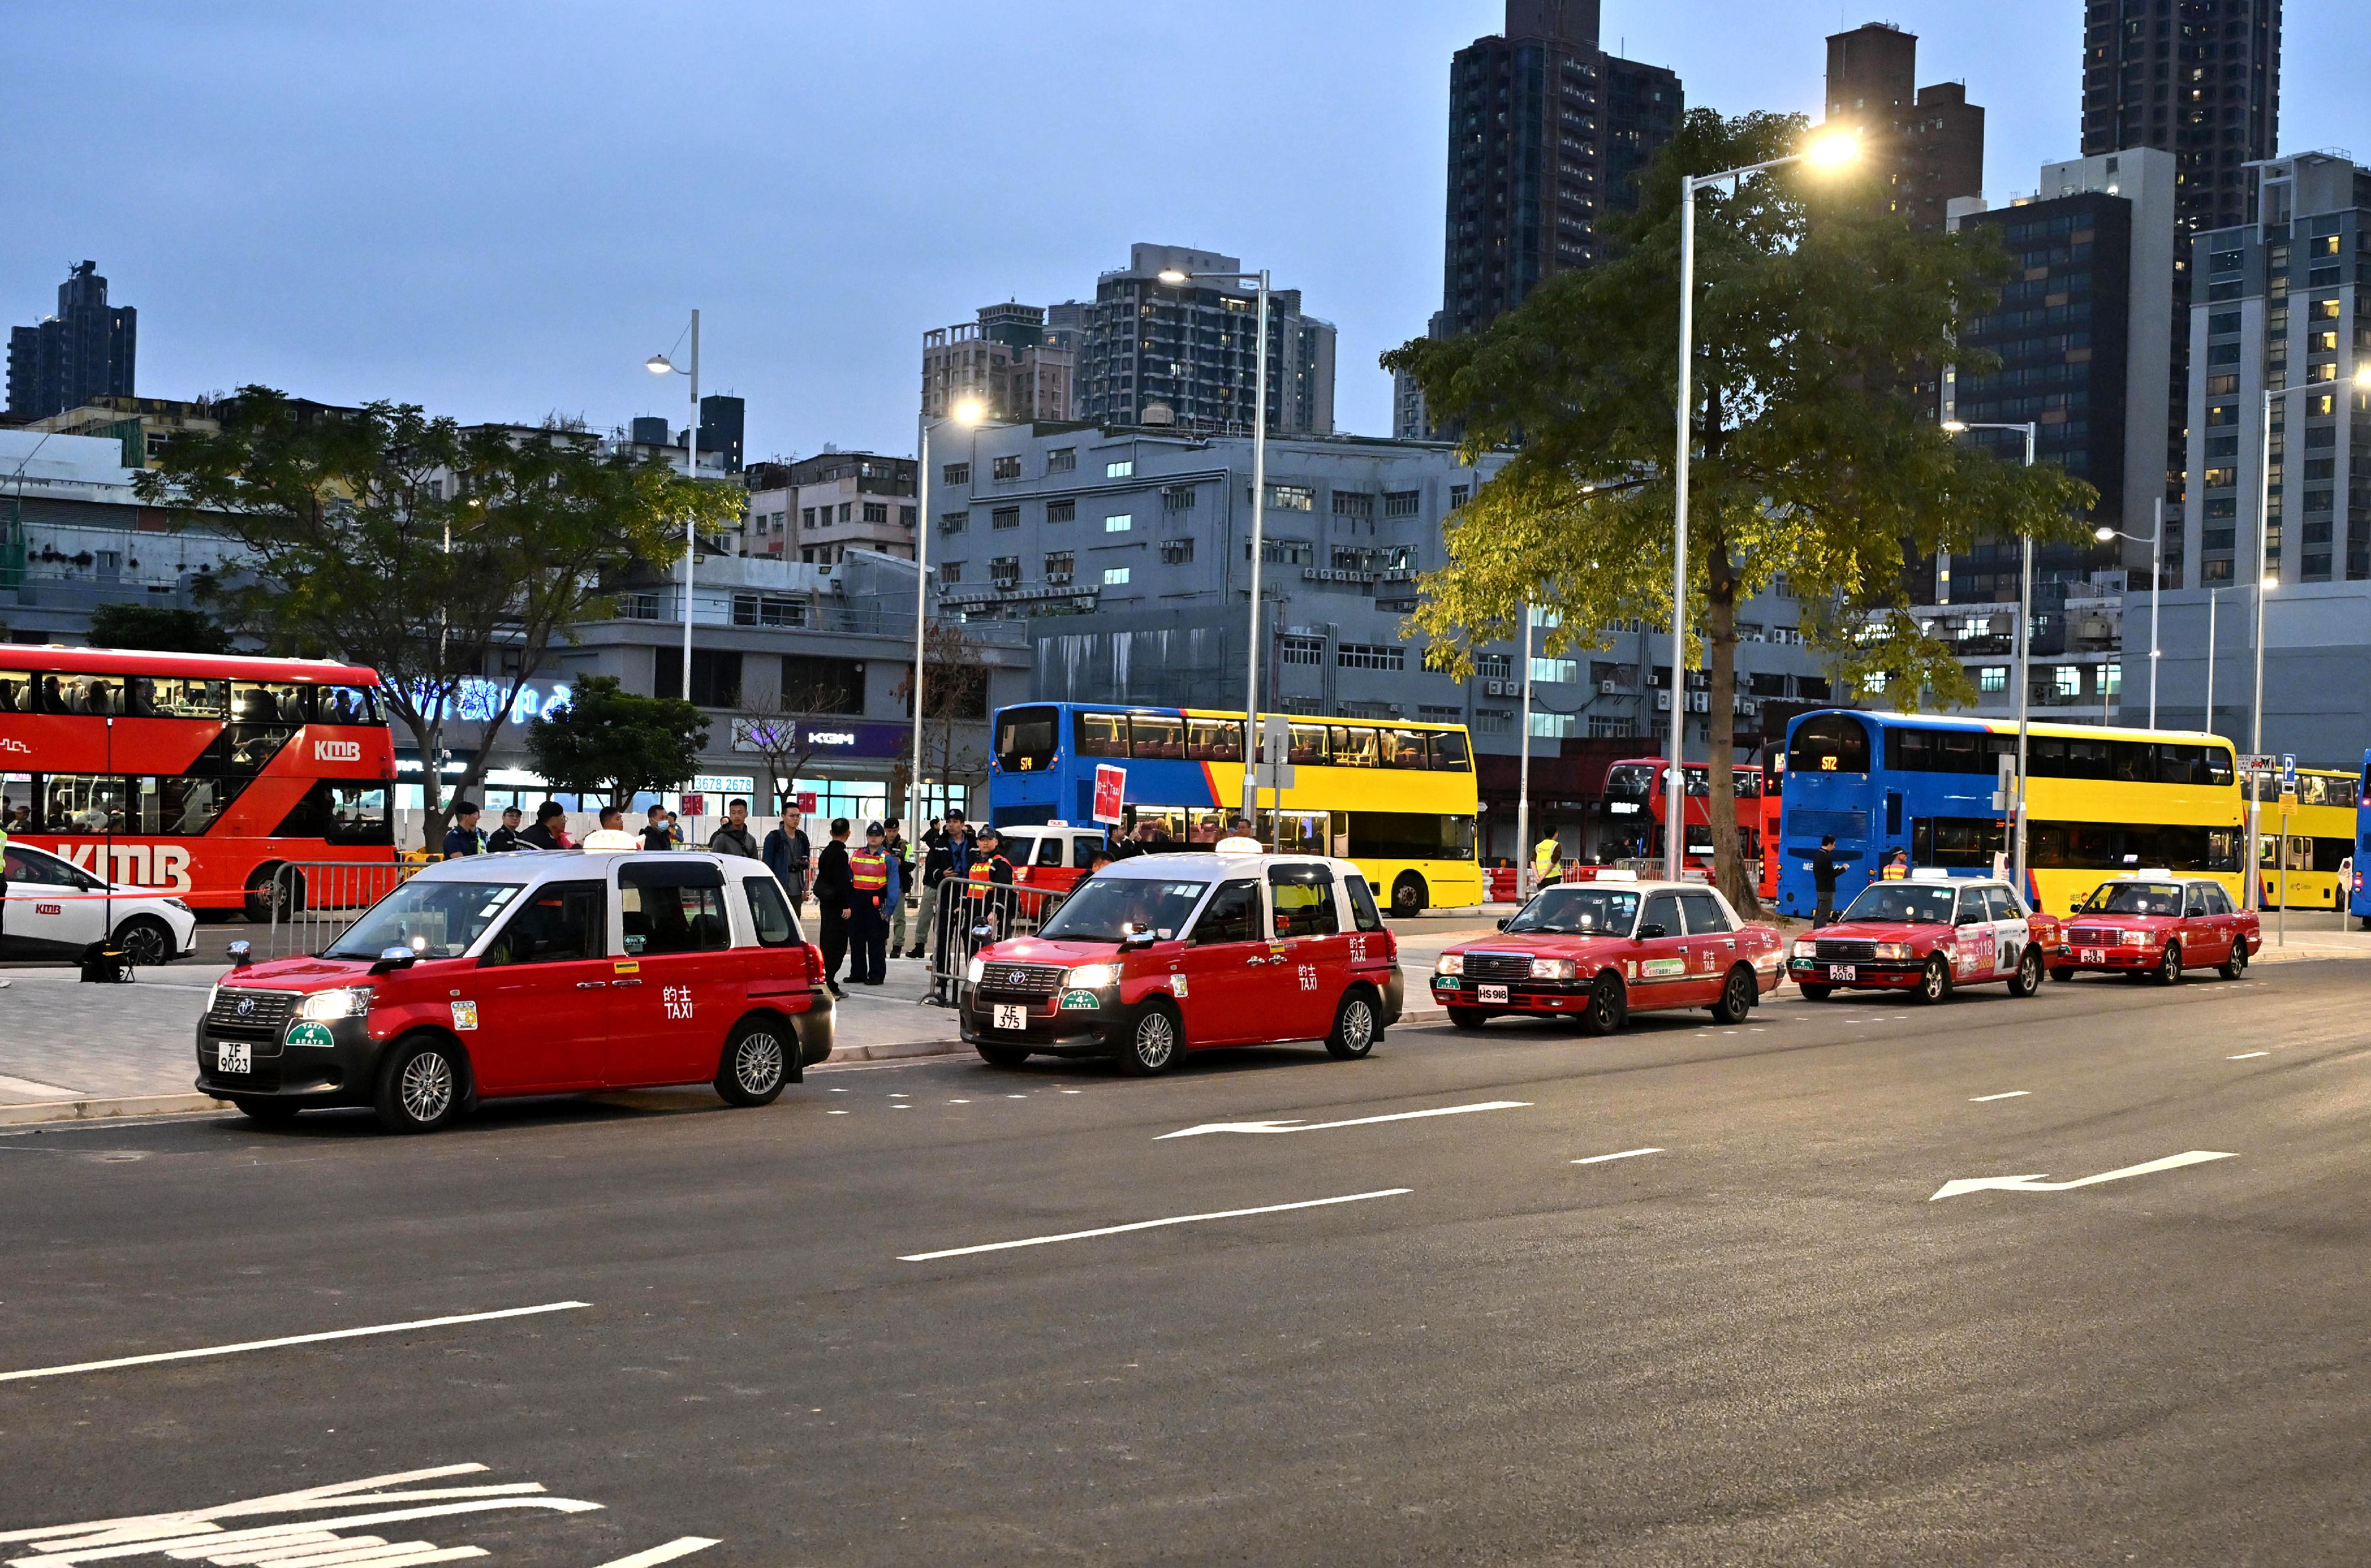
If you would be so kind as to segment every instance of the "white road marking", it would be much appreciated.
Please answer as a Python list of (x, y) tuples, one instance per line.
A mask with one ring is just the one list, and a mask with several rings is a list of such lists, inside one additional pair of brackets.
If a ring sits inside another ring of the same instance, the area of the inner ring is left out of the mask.
[(1314, 1131), (1527, 1107), (1532, 1102), (1488, 1101), (1308, 1124), (1290, 1119), (1284, 1120), (1201, 1124), (1156, 1136), (1155, 1141), (1220, 1133), (1268, 1134)]
[(968, 1099), (951, 1099), (947, 1103), (955, 1104), (967, 1104), (971, 1102)]
[(577, 1300), (283, 1337), (275, 1339), (5, 1372), (0, 1372), (0, 1382), (5, 1382), (278, 1348), (295, 1345), (587, 1309), (592, 1305)]
[(87, 1091), (73, 1088), (50, 1084), (0, 1074), (0, 1093), (28, 1095), (46, 1100), (84, 1098)]
[(2029, 1095), (2031, 1091), (2015, 1090), (1976, 1097), (1972, 1097), (1972, 1102), (1987, 1102)]
[(1074, 1089), (1063, 1089), (1058, 1091), (1065, 1094), (1080, 1094), (1084, 1091)]
[(2267, 1056), (2271, 1054), (2267, 1051), (2254, 1051), (2237, 1055), (2227, 1057), (2228, 1060), (2243, 1060)]
[(652, 1568), (718, 1544), (719, 1540), (704, 1538), (688, 1537), (678, 1539), (655, 1548), (603, 1564), (599, 1568)]
[(2059, 1192), (2238, 1157), (2228, 1152), (2194, 1150), (2072, 1181), (2054, 1182), (2045, 1180), (2045, 1172), (2030, 1175), (1952, 1180), (1930, 1197), (1930, 1202), (1975, 1191)]
[(1569, 1162), (1578, 1165), (1590, 1165), (1661, 1153), (1664, 1149), (1650, 1147), (1576, 1159)]
[(843, 1110), (828, 1110), (826, 1114), (838, 1116), (839, 1115), (845, 1115), (850, 1113)]
[(1179, 1225), (1341, 1205), (1410, 1193), (1413, 1189), (1396, 1188), (1314, 1200), (1159, 1218), (1109, 1227), (900, 1256), (898, 1261), (920, 1262), (1025, 1248)]

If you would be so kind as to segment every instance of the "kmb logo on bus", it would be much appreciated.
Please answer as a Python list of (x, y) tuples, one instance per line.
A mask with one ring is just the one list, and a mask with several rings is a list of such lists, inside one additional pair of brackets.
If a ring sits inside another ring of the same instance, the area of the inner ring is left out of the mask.
[(187, 894), (192, 883), (187, 870), (191, 856), (189, 848), (179, 845), (114, 844), (87, 844), (60, 848), (63, 857), (80, 869), (112, 881)]
[(314, 745), (314, 759), (318, 762), (359, 762), (363, 759), (360, 743), (350, 741), (315, 741)]

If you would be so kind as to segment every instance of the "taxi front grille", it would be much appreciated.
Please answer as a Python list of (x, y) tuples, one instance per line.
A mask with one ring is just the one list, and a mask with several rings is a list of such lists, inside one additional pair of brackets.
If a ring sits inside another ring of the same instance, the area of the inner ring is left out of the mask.
[(1056, 966), (1013, 963), (989, 963), (984, 968), (978, 988), (982, 991), (1033, 997), (1050, 997), (1059, 990), (1065, 970)]
[(1532, 976), (1532, 958), (1527, 954), (1485, 953), (1470, 952), (1464, 955), (1463, 974), (1470, 980), (1493, 981), (1528, 981)]
[(2069, 930), (2067, 940), (2072, 945), (2097, 947), (2111, 947), (2122, 945), (2128, 933), (2117, 928), (2076, 928)]
[(1873, 962), (1876, 956), (1876, 942), (1868, 940), (1833, 940), (1822, 939), (1817, 941), (1816, 955), (1819, 960), (1826, 962), (1858, 963)]
[(265, 1040), (275, 1039), (293, 1013), (297, 994), (226, 986), (220, 991), (205, 1019), (209, 1032), (230, 1038)]

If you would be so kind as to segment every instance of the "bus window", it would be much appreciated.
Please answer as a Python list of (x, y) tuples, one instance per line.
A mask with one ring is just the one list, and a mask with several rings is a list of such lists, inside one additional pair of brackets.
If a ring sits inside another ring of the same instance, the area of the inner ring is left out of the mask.
[(331, 724), (368, 725), (379, 722), (378, 707), (375, 693), (369, 688), (358, 686), (325, 686), (317, 689), (318, 718), (320, 722)]
[(205, 834), (220, 814), (226, 801), (225, 791), (214, 780), (202, 777), (170, 777), (161, 779), (160, 826), (155, 830), (165, 835), (195, 836)]
[(59, 835), (94, 835), (130, 831), (127, 807), (132, 795), (133, 779), (109, 776), (50, 774), (43, 778), (41, 793), (33, 801), (40, 824), (32, 831)]
[(1791, 773), (1868, 773), (1870, 765), (1869, 733), (1856, 719), (1833, 712), (1807, 719), (1798, 723), (1790, 744), (1787, 768)]
[(1759, 767), (1736, 769), (1733, 773), (1733, 791), (1735, 798), (1741, 800), (1760, 798), (1761, 793), (1762, 777)]
[(1057, 724), (1058, 710), (1052, 707), (1029, 707), (1004, 710), (997, 718), (996, 752), (999, 767), (1009, 772), (1041, 771), (1051, 764), (1057, 750)]
[(1424, 769), (1427, 766), (1427, 754), (1423, 734), (1415, 732), (1385, 729), (1379, 732), (1381, 745), (1381, 762), (1382, 767), (1405, 769)]
[(1185, 760), (1184, 720), (1177, 718), (1155, 717), (1139, 713), (1130, 719), (1131, 737), (1130, 755), (1137, 758), (1157, 760)]
[[(1328, 761), (1326, 726), (1315, 724), (1292, 723), (1290, 727), (1288, 761), (1295, 765), (1324, 765)], [(1311, 852), (1323, 853), (1322, 848)]]
[(1358, 811), (1347, 813), (1347, 859), (1471, 860), (1475, 854), (1475, 827), (1473, 818), (1417, 813), (1386, 813)]
[(1330, 727), (1333, 766), (1372, 768), (1379, 766), (1381, 760), (1377, 731), (1370, 727), (1336, 725)]
[(1323, 855), (1332, 853), (1329, 840), (1331, 832), (1330, 813), (1286, 813), (1279, 817), (1274, 811), (1263, 810), (1258, 814), (1257, 836), (1265, 842), (1273, 843), (1279, 852)]
[(1470, 771), (1471, 764), (1467, 738), (1461, 731), (1434, 732), (1430, 737), (1430, 764), (1433, 770), (1451, 771)]
[(35, 706), (35, 689), (30, 673), (22, 671), (0, 671), (0, 711), (32, 712)]
[(1605, 777), (1605, 791), (1608, 799), (1633, 801), (1645, 801), (1653, 790), (1660, 769), (1656, 764), (1626, 763), (1609, 767)]
[(2006, 829), (2000, 821), (1987, 818), (1939, 817), (1916, 819), (1913, 824), (1912, 858), (1914, 865), (1990, 870), (1994, 855), (2006, 849)]
[(1079, 713), (1074, 716), (1079, 755), (1082, 756), (1124, 757), (1128, 755), (1128, 719), (1123, 714)]
[(392, 835), (387, 814), (386, 788), (377, 782), (318, 780), (277, 827), (275, 836), (321, 837), (331, 845), (374, 846), (392, 844)]
[(150, 681), (154, 709), (158, 717), (222, 720), (229, 717), (229, 685), (228, 681), (161, 675)]
[(1211, 719), (1192, 719), (1187, 721), (1187, 755), (1190, 760), (1241, 763), (1242, 758), (1243, 727), (1240, 722)]

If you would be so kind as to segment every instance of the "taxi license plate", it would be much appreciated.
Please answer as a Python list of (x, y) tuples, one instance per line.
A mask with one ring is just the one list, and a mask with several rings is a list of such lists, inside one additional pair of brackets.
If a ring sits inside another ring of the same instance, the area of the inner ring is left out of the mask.
[(2097, 964), (2104, 963), (2105, 955), (2102, 950), (2087, 948), (2080, 951), (2080, 962), (2088, 964)]
[(225, 1074), (246, 1075), (252, 1072), (251, 1045), (247, 1043), (226, 1043), (219, 1044), (218, 1071)]
[(1027, 1009), (1024, 1005), (995, 1004), (992, 1008), (992, 1027), (1000, 1030), (1022, 1031), (1027, 1028)]
[(1853, 982), (1856, 980), (1856, 965), (1830, 965), (1827, 977), (1833, 982)]
[(1509, 1000), (1509, 988), (1506, 985), (1483, 985), (1478, 987), (1478, 999), (1484, 1003), (1506, 1003)]

